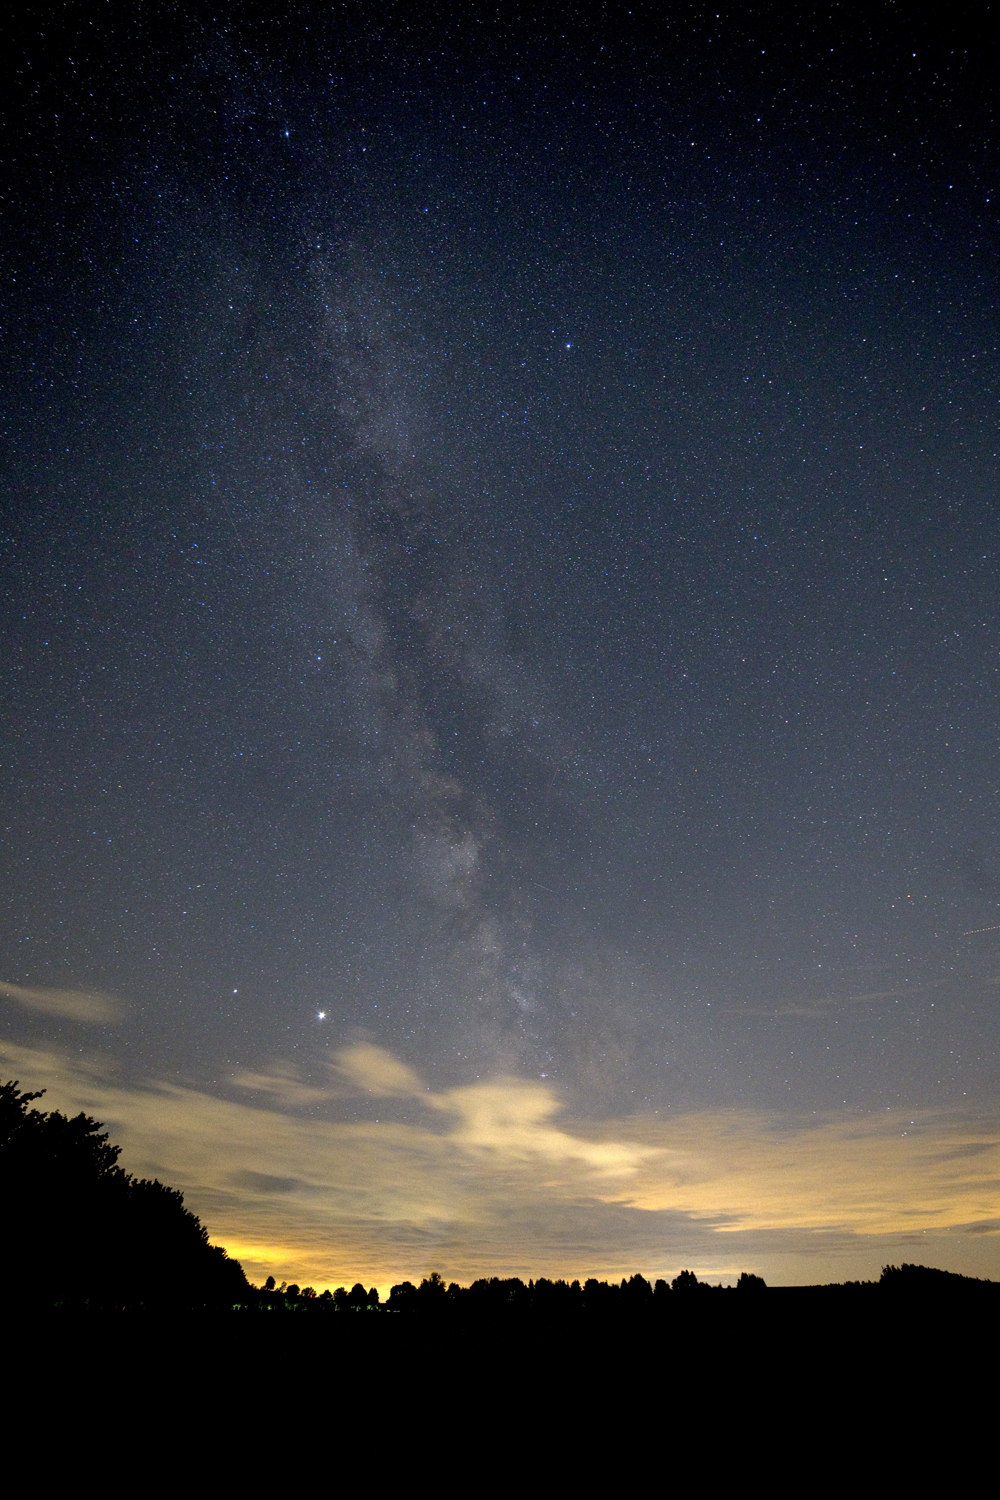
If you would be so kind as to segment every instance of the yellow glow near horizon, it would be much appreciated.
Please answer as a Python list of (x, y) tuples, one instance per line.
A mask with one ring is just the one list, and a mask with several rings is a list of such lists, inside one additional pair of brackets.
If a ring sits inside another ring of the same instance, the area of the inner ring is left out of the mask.
[[(368, 1044), (339, 1052), (327, 1088), (305, 1083), (289, 1064), (233, 1080), (235, 1099), (166, 1081), (124, 1086), (104, 1061), (10, 1046), (0, 1050), (8, 1075), (49, 1091), (41, 1107), (86, 1111), (104, 1121), (131, 1171), (170, 1182), (254, 1280), (268, 1275), (317, 1287), (418, 1280), (433, 1268), (462, 1283), (489, 1274), (564, 1277), (674, 1274), (682, 1265), (714, 1277), (754, 1269), (774, 1280), (813, 1281), (868, 1277), (886, 1260), (928, 1260), (977, 1275), (1000, 1275), (1000, 1128), (994, 1115), (933, 1111), (793, 1117), (761, 1112), (706, 1111), (595, 1121), (568, 1118), (554, 1089), (544, 1081), (502, 1077), (433, 1093), (405, 1063)], [(344, 1121), (334, 1116), (345, 1095), (395, 1101), (407, 1118)]]

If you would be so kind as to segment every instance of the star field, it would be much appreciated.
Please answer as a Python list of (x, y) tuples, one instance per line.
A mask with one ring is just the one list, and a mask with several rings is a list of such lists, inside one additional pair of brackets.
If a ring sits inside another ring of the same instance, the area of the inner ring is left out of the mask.
[[(261, 1117), (432, 1132), (454, 1118), (456, 1150), (644, 1176), (654, 1155), (726, 1140), (726, 1113), (743, 1122), (732, 1160), (769, 1161), (771, 1134), (826, 1120), (833, 1166), (850, 1134), (919, 1119), (941, 1147), (994, 1140), (998, 1045), (997, 158), (993, 96), (975, 23), (815, 7), (782, 21), (756, 10), (442, 13), (307, 6), (274, 18), (198, 5), (113, 19), (73, 6), (33, 14), (7, 71), (4, 184), (5, 463), (0, 680), (0, 1032), (24, 1083), (115, 1110), (154, 1165), (267, 1259), (225, 1158), (210, 1183), (134, 1112), (144, 1091), (193, 1090), (192, 1119), (214, 1120), (209, 1101), (251, 1100)], [(713, 1213), (753, 1219), (757, 1260), (805, 1280), (805, 1225), (835, 1234), (844, 1275), (867, 1274), (863, 1235), (903, 1234), (903, 1217), (864, 1227), (832, 1207), (774, 1213), (668, 1199), (646, 1184), (628, 1212), (678, 1215), (657, 1243), (614, 1222), (625, 1242), (729, 1269), (691, 1226)], [(469, 1265), (452, 1178), (411, 1252), (350, 1239), (371, 1278), (408, 1273), (431, 1243)], [(936, 1224), (954, 1268), (995, 1275), (995, 1206), (987, 1189)], [(537, 1248), (532, 1229), (501, 1253), (509, 1266), (611, 1265), (615, 1252), (577, 1227)], [(631, 1120), (619, 1157), (579, 1151), (545, 1122), (561, 1108), (590, 1141)], [(384, 1204), (419, 1172), (384, 1166)], [(668, 1117), (684, 1146), (648, 1143)], [(264, 1171), (291, 1182), (276, 1143)], [(315, 1225), (294, 1242), (321, 1258)]]

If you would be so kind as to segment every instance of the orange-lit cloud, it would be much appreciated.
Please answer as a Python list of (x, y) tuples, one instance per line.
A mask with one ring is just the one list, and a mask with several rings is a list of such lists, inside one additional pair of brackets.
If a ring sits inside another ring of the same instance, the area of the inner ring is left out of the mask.
[(426, 1092), (425, 1086), (410, 1068), (384, 1050), (372, 1044), (360, 1043), (341, 1050), (337, 1055), (337, 1069), (349, 1083), (362, 1092), (366, 1091), (378, 1097), (419, 1097)]
[(655, 1149), (629, 1144), (587, 1140), (557, 1127), (552, 1120), (562, 1106), (551, 1088), (540, 1081), (502, 1078), (433, 1094), (413, 1071), (386, 1051), (371, 1044), (360, 1044), (342, 1049), (337, 1055), (337, 1071), (361, 1089), (382, 1097), (410, 1098), (453, 1119), (447, 1139), (470, 1153), (492, 1153), (511, 1162), (535, 1159), (583, 1163), (603, 1174), (633, 1173), (644, 1158), (656, 1154)]
[(414, 1279), (435, 1268), (464, 1283), (480, 1275), (673, 1275), (683, 1265), (709, 1276), (756, 1269), (773, 1281), (819, 1281), (875, 1275), (886, 1260), (917, 1260), (983, 1275), (1000, 1275), (1000, 1121), (980, 1115), (933, 1111), (797, 1118), (753, 1112), (704, 1112), (583, 1122), (569, 1118), (548, 1081), (500, 1078), (433, 1092), (405, 1062), (366, 1042), (337, 1053), (328, 1088), (302, 1080), (290, 1065), (233, 1079), (229, 1096), (173, 1081), (124, 1086), (100, 1061), (26, 1048), (0, 1048), (0, 1068), (28, 1088), (48, 1087), (42, 1107), (85, 1111), (103, 1120), (123, 1148), (122, 1164), (139, 1175), (155, 1175), (184, 1191), (187, 1203), (257, 1280), (269, 1274), (318, 1286)]

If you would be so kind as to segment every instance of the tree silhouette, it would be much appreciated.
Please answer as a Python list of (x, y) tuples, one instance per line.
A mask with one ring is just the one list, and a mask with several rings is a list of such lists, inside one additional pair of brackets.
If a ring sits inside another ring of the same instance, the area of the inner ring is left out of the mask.
[(690, 1292), (698, 1290), (702, 1285), (692, 1271), (684, 1269), (673, 1280), (671, 1284), (673, 1292)]
[(184, 1206), (182, 1194), (155, 1180), (137, 1180), (117, 1166), (120, 1148), (110, 1143), (99, 1122), (82, 1113), (70, 1119), (56, 1111), (46, 1113), (28, 1106), (42, 1094), (21, 1091), (16, 1081), (0, 1085), (0, 1200), (3, 1204), (4, 1233), (0, 1240), (0, 1271), (7, 1285), (30, 1286), (32, 1299), (52, 1303), (102, 1306), (233, 1305), (249, 1291), (240, 1265), (208, 1241), (208, 1232)]

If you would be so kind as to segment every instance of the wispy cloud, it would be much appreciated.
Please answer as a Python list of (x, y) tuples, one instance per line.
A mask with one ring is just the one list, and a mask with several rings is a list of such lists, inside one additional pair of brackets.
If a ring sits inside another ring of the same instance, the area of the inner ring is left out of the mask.
[(591, 1141), (573, 1134), (553, 1123), (562, 1106), (551, 1088), (542, 1082), (504, 1077), (434, 1094), (411, 1069), (384, 1050), (370, 1043), (343, 1048), (338, 1054), (338, 1071), (361, 1088), (377, 1096), (411, 1098), (452, 1119), (447, 1139), (466, 1152), (494, 1154), (507, 1160), (524, 1162), (533, 1159), (583, 1163), (605, 1175), (634, 1172), (642, 1160), (655, 1153), (655, 1149), (624, 1143)]
[(297, 1070), (290, 1064), (277, 1064), (270, 1073), (259, 1073), (241, 1069), (232, 1074), (229, 1081), (233, 1086), (250, 1094), (256, 1094), (292, 1110), (329, 1102), (330, 1090), (303, 1082)]
[(337, 1055), (336, 1069), (350, 1085), (363, 1092), (368, 1092), (377, 1097), (422, 1097), (428, 1090), (413, 1070), (384, 1050), (370, 1043), (361, 1043), (341, 1049)]
[(124, 1008), (122, 1002), (116, 997), (99, 991), (49, 987), (26, 987), (0, 980), (0, 995), (26, 1008), (47, 1014), (92, 1024), (111, 1024), (120, 1019)]
[(957, 976), (953, 974), (947, 978), (922, 984), (910, 984), (892, 989), (822, 995), (808, 1000), (794, 1000), (771, 1007), (763, 1006), (725, 1006), (725, 1013), (746, 1017), (761, 1017), (771, 1019), (791, 1016), (824, 1019), (834, 1016), (844, 1007), (860, 1004), (874, 1005), (888, 1000), (913, 999), (917, 996), (955, 986)]
[[(27, 1087), (49, 1089), (43, 1106), (85, 1111), (103, 1120), (124, 1148), (122, 1164), (139, 1175), (154, 1175), (182, 1189), (217, 1241), (241, 1258), (252, 1277), (270, 1273), (319, 1286), (361, 1280), (381, 1286), (437, 1268), (462, 1281), (481, 1275), (672, 1275), (684, 1264), (706, 1276), (756, 1268), (772, 1280), (825, 1280), (874, 1274), (887, 1259), (919, 1259), (986, 1276), (1000, 1272), (996, 1186), (1000, 1176), (1000, 1121), (937, 1111), (797, 1118), (753, 1112), (706, 1112), (583, 1122), (569, 1118), (557, 1093), (544, 1081), (504, 1077), (433, 1092), (405, 1062), (366, 1042), (338, 1053), (328, 1090), (300, 1082), (289, 1064), (259, 1075), (234, 1099), (161, 1079), (127, 1086), (98, 1061), (27, 1048), (0, 1047), (0, 1067)], [(345, 1108), (376, 1117), (344, 1119)]]
[(541, 1083), (507, 1078), (456, 1089), (428, 1098), (433, 1107), (455, 1117), (449, 1138), (460, 1149), (479, 1154), (491, 1154), (509, 1163), (578, 1164), (607, 1178), (632, 1175), (644, 1160), (660, 1154), (660, 1148), (645, 1146), (625, 1140), (589, 1140), (553, 1123), (562, 1106), (551, 1090)]

